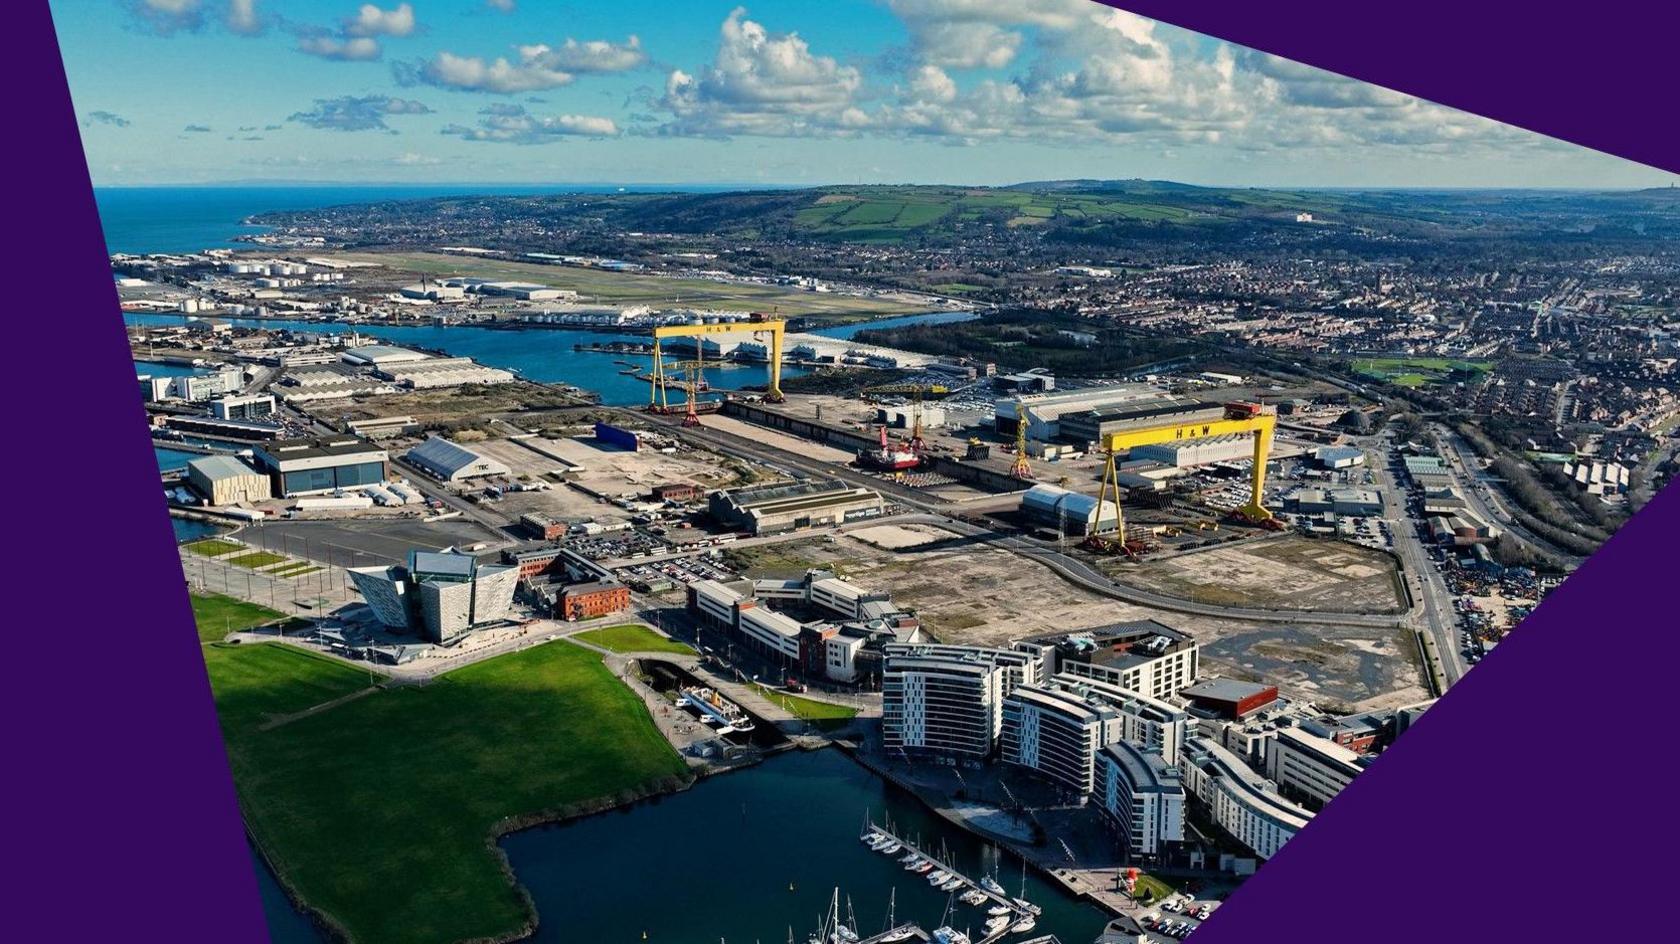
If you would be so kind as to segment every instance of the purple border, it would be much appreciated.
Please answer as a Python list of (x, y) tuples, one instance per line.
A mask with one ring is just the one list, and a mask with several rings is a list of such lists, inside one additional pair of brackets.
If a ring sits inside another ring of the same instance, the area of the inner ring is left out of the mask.
[(23, 828), (4, 843), (37, 891), (9, 890), (10, 940), (144, 940), (162, 932), (176, 941), (266, 942), (256, 886), (164, 506), (100, 228), (47, 3), (30, 1), (16, 9), (23, 38), (12, 106), (21, 110), (9, 157), (18, 162), (7, 211), (12, 301), (7, 330), (14, 467), (8, 490), (17, 525), (10, 533), (14, 561), (7, 617), (9, 726), (25, 740), (24, 756), (9, 766), (9, 778), (25, 782), (24, 797), (8, 802), (6, 820)]
[[(13, 940), (114, 940), (165, 933), (185, 941), (264, 942), (266, 933), (221, 745), (137, 406), (100, 232), (46, 3), (21, 6), (21, 73), (42, 78), (19, 88), (20, 128), (43, 139), (13, 144), (13, 159), (25, 162), (9, 220), (21, 243), (13, 248), (12, 396), (46, 414), (12, 458), (41, 457), (42, 477), (14, 476), (12, 501), (23, 508), (12, 546), (29, 564), (7, 623), (15, 644), (8, 698), (24, 755), (11, 774), (24, 788), (7, 809), (22, 829), (6, 843), (30, 877), (9, 896)], [(1672, 608), (1637, 596), (1670, 586), (1671, 537), (1680, 527), (1680, 494), (1671, 488), (1617, 536), (1480, 668), (1403, 741), (1240, 892), (1195, 940), (1396, 941), (1576, 937), (1583, 913), (1613, 913), (1620, 938), (1665, 926), (1657, 882), (1669, 872), (1665, 779), (1645, 776), (1656, 743), (1647, 724), (1666, 717), (1676, 651)], [(1680, 170), (1679, 128), (1673, 120), (1676, 6), (1600, 0), (1589, 12), (1431, 0), (1379, 6), (1332, 0), (1237, 4), (1129, 1), (1133, 10), (1672, 170)], [(30, 285), (53, 287), (45, 311), (28, 309)], [(109, 329), (65, 331), (105, 310)], [(72, 378), (63, 359), (43, 356), (71, 344), (78, 353)]]
[(1680, 173), (1680, 124), (1673, 120), (1680, 83), (1676, 78), (1676, 36), (1680, 36), (1680, 4), (1658, 0), (1596, 0), (1592, 3), (1522, 3), (1509, 0), (1391, 0), (1373, 3), (1356, 0), (1275, 0), (1268, 2), (1217, 0), (1100, 0), (1106, 4), (1660, 168)]

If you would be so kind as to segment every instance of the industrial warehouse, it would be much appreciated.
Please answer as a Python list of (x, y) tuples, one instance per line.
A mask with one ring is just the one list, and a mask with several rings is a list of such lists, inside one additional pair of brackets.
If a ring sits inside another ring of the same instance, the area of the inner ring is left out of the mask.
[(832, 482), (808, 482), (715, 492), (710, 497), (711, 516), (721, 524), (755, 536), (836, 525), (881, 516), (884, 506), (881, 495), (873, 490)]
[(322, 494), (381, 483), (388, 478), (389, 453), (384, 449), (353, 435), (302, 440), (291, 440), (254, 446), (251, 453), (257, 467), (271, 476), (274, 494), (286, 498)]
[(404, 455), (405, 461), (443, 482), (460, 482), (472, 478), (511, 475), (509, 468), (501, 462), (433, 434)]

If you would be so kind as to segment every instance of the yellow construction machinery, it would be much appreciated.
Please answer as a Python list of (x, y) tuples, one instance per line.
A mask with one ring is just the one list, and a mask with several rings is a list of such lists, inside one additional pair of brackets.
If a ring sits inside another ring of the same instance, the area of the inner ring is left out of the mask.
[[(1105, 454), (1105, 469), (1098, 497), (1099, 517), (1103, 502), (1112, 500), (1116, 511), (1114, 536), (1125, 549), (1126, 533), (1116, 466), (1116, 454), (1136, 447), (1232, 435), (1250, 435), (1253, 443), (1250, 500), (1235, 513), (1242, 518), (1264, 527), (1277, 528), (1277, 523), (1263, 504), (1266, 465), (1276, 427), (1276, 414), (1264, 412), (1259, 404), (1242, 402), (1225, 403), (1225, 415), (1221, 419), (1122, 430), (1105, 435), (1100, 444)], [(1093, 544), (1107, 546), (1111, 538), (1095, 534)]]
[[(769, 372), (766, 399), (772, 402), (782, 402), (784, 398), (780, 386), (783, 340), (787, 322), (754, 313), (748, 321), (659, 326), (652, 329), (653, 345), (652, 381), (656, 392), (667, 382), (666, 371), (671, 367), (664, 362), (660, 343), (663, 339), (679, 337), (696, 339), (697, 353), (703, 356), (705, 340), (711, 336), (730, 334), (747, 334), (757, 337), (768, 335), (766, 346), (769, 363)], [(656, 406), (656, 401), (650, 398), (650, 408)]]
[(1016, 412), (1015, 443), (1015, 459), (1010, 473), (1015, 479), (1030, 480), (1033, 476), (1027, 453), (1027, 437), (1028, 421), (1024, 401), (1019, 398), (1015, 400)]
[(910, 401), (911, 435), (908, 443), (910, 450), (920, 456), (925, 452), (923, 401), (927, 397), (941, 397), (949, 394), (949, 388), (938, 384), (891, 384), (863, 388), (861, 395), (866, 401), (875, 402), (878, 398), (895, 396), (908, 397)]
[[(715, 400), (701, 401), (698, 395), (708, 389), (703, 373), (706, 366), (704, 360), (698, 358), (665, 364), (665, 379), (652, 381), (659, 405), (650, 407), (654, 412), (671, 413), (677, 412), (668, 402), (667, 390), (673, 386), (684, 393), (685, 399), (681, 407), (684, 414), (682, 425), (686, 427), (696, 427), (701, 425), (699, 415), (703, 412), (715, 412), (718, 406)], [(669, 379), (672, 372), (678, 373), (684, 379), (680, 380)]]

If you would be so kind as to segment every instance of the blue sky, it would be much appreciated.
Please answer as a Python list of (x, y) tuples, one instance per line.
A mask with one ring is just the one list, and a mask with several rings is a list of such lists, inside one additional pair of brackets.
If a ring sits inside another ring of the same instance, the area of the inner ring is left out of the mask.
[(98, 185), (258, 181), (757, 184), (910, 182), (984, 184), (1076, 177), (1167, 179), (1206, 184), (1293, 186), (1652, 186), (1672, 183), (1672, 176), (1080, 0), (760, 0), (742, 5), (696, 0), (566, 3), (535, 0), (424, 0), (360, 4), (339, 0), (54, 0), (52, 6), (92, 173)]

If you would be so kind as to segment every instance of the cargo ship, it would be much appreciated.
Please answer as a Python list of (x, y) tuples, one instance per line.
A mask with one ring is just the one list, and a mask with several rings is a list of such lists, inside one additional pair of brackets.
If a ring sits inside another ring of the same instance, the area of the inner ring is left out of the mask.
[(857, 459), (858, 465), (877, 470), (894, 472), (905, 471), (919, 467), (922, 463), (922, 456), (911, 447), (889, 444), (886, 427), (882, 425), (879, 429), (879, 446), (874, 449), (858, 450)]
[(695, 708), (705, 719), (718, 725), (719, 734), (735, 732), (747, 733), (754, 730), (755, 724), (737, 705), (724, 698), (712, 688), (692, 686), (683, 689), (677, 703), (679, 707), (687, 706)]

